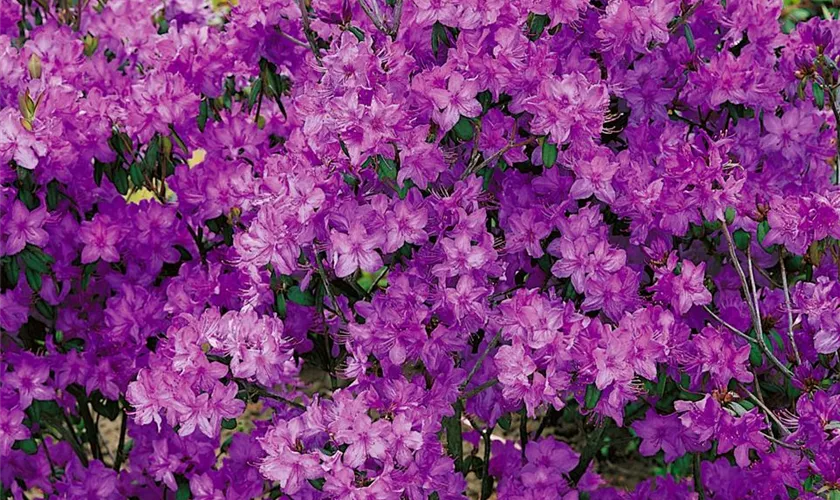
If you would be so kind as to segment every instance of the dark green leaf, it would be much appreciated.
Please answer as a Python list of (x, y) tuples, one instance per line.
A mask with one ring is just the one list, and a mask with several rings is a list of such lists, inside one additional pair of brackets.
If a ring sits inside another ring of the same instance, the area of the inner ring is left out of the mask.
[(282, 319), (286, 319), (287, 310), (286, 299), (284, 294), (278, 291), (275, 295), (274, 309), (277, 315)]
[(470, 119), (462, 116), (453, 128), (453, 132), (458, 139), (463, 142), (468, 141), (472, 139), (474, 135), (474, 128), (472, 123)]
[(159, 136), (156, 135), (150, 142), (147, 148), (144, 160), (147, 169), (154, 173), (158, 161), (160, 149), (160, 145)]
[(36, 310), (45, 318), (48, 320), (55, 320), (55, 308), (51, 305), (42, 300), (36, 300), (35, 303)]
[(256, 103), (258, 98), (262, 91), (262, 86), (263, 86), (261, 78), (257, 78), (252, 85), (250, 90), (249, 97), (249, 108), (253, 108)]
[(750, 343), (750, 352), (749, 359), (750, 363), (754, 366), (760, 366), (762, 363), (762, 354), (758, 346), (754, 343)]
[(360, 42), (364, 41), (365, 37), (364, 33), (358, 28), (353, 26), (350, 26), (350, 27), (346, 29), (351, 32), (357, 39)]
[(377, 171), (380, 179), (388, 178), (386, 179), (396, 180), (397, 176), (397, 168), (396, 163), (392, 160), (378, 154), (376, 158), (377, 164)]
[(82, 290), (86, 290), (89, 283), (91, 277), (96, 267), (96, 262), (90, 263), (85, 265), (83, 269), (83, 273), (81, 282)]
[(189, 500), (192, 496), (189, 484), (186, 480), (178, 480), (178, 487), (175, 498), (177, 500)]
[(38, 199), (34, 196), (32, 192), (28, 190), (20, 190), (19, 193), (19, 198), (23, 203), (30, 211), (35, 209), (38, 205)]
[(315, 306), (315, 300), (314, 296), (310, 293), (302, 290), (297, 286), (292, 286), (288, 291), (288, 297), (291, 302), (301, 305), (308, 306)]
[(593, 409), (597, 404), (600, 399), (602, 391), (597, 388), (594, 384), (589, 384), (586, 389), (586, 392), (584, 397), (585, 407), (587, 409)]
[(769, 223), (765, 220), (760, 223), (757, 227), (756, 233), (758, 242), (762, 244), (766, 236), (770, 229)]
[(814, 98), (815, 106), (819, 109), (823, 109), (825, 102), (825, 92), (822, 86), (818, 82), (813, 82), (812, 87)]
[(36, 292), (40, 291), (42, 284), (42, 279), (41, 274), (34, 271), (30, 268), (27, 267), (25, 270), (25, 274), (27, 282), (32, 290)]
[(120, 410), (118, 401), (107, 399), (103, 397), (91, 397), (90, 403), (95, 411), (109, 420), (113, 421), (120, 415)]
[(129, 169), (129, 173), (131, 181), (133, 185), (138, 187), (143, 185), (144, 181), (140, 163), (134, 162)]
[(462, 407), (459, 399), (454, 405), (455, 412), (452, 417), (444, 417), (443, 424), (445, 430), (447, 442), (447, 451), (450, 457), (454, 458), (456, 471), (462, 471), (463, 449), (462, 432), (461, 423)]
[(47, 184), (47, 195), (46, 200), (48, 209), (52, 211), (56, 209), (59, 199), (59, 186), (58, 181), (54, 180)]
[(237, 427), (237, 423), (236, 419), (232, 419), (224, 418), (222, 421), (221, 425), (223, 429), (232, 430), (236, 428)]
[(199, 114), (197, 118), (197, 122), (199, 130), (203, 133), (210, 113), (209, 102), (206, 98), (201, 101), (200, 106), (200, 110)]
[(687, 43), (688, 47), (692, 53), (696, 51), (696, 45), (694, 36), (690, 26), (687, 22), (684, 26), (684, 33)]
[(117, 168), (113, 175), (113, 181), (114, 185), (118, 192), (122, 195), (126, 195), (129, 189), (128, 178), (128, 174), (126, 170), (122, 168)]
[(308, 482), (317, 490), (322, 491), (325, 483), (325, 479), (323, 478), (318, 478), (314, 479), (309, 479)]
[(540, 15), (530, 14), (528, 21), (528, 36), (533, 41), (538, 40), (550, 22), (550, 18), (546, 15)]
[(19, 279), (20, 269), (19, 265), (15, 257), (10, 257), (8, 261), (7, 260), (3, 266), (4, 276), (8, 281), (11, 288), (15, 288), (17, 285)]
[(94, 179), (97, 186), (101, 185), (103, 174), (105, 170), (106, 164), (98, 160), (94, 160)]
[(498, 424), (503, 430), (508, 431), (510, 430), (511, 426), (511, 417), (510, 413), (507, 413), (498, 419)]
[(15, 441), (13, 448), (17, 449), (22, 451), (28, 455), (36, 455), (38, 446), (37, 443), (34, 439), (30, 438), (28, 439)]

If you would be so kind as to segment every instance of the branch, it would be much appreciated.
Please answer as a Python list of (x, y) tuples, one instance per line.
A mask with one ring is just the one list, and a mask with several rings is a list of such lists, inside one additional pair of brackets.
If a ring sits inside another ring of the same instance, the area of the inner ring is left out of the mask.
[(779, 253), (781, 273), (786, 306), (786, 310), (788, 319), (788, 337), (795, 355), (797, 365), (801, 364), (801, 359), (799, 351), (795, 341), (793, 330), (793, 316), (790, 293), (786, 273), (784, 261), (784, 250), (782, 246)]
[(499, 380), (494, 378), (484, 383), (470, 391), (464, 394), (463, 399), (465, 400), (470, 398), (480, 393), (486, 389), (495, 385), (499, 383)]
[(585, 473), (597, 452), (601, 446), (601, 439), (609, 421), (606, 421), (598, 427), (593, 434), (590, 434), (585, 447), (580, 457), (578, 465), (568, 474), (573, 484), (577, 484)]
[(501, 333), (499, 331), (488, 344), (485, 350), (483, 351), (470, 371), (464, 383), (462, 383), (460, 389), (462, 393), (467, 386), (477, 372), (484, 360), (492, 349), (494, 348), (499, 341), (501, 337)]
[[(758, 338), (758, 345), (762, 351), (768, 358), (775, 365), (789, 378), (793, 378), (794, 373), (778, 360), (769, 349), (762, 334), (762, 330), (759, 313), (756, 307), (758, 303), (754, 302), (747, 279), (736, 253), (736, 248), (728, 227), (725, 220), (721, 220), (722, 230), (727, 242), (732, 263), (741, 281), (742, 286), (750, 312), (754, 329)], [(752, 267), (751, 260), (748, 255), (748, 262), (750, 266), (750, 273), (752, 278)], [(755, 289), (753, 278), (753, 291)]]
[(739, 336), (744, 339), (751, 343), (758, 344), (757, 340), (740, 331), (740, 330), (724, 320), (710, 309), (708, 306), (703, 306), (706, 311), (716, 320), (731, 331)]
[[(761, 408), (766, 415), (777, 425), (785, 436), (790, 435), (791, 432), (781, 421), (763, 402), (763, 401), (746, 388), (744, 385), (739, 383), (739, 386), (755, 404)], [(755, 384), (758, 384), (757, 379)]]
[(322, 62), (320, 50), (317, 45), (317, 42), (311, 29), (311, 24), (306, 4), (306, 0), (298, 0), (298, 5), (301, 12), (301, 19), (305, 36), (308, 42), (309, 46), (317, 61), (321, 66)]
[(471, 166), (466, 169), (460, 179), (465, 179), (470, 175), (480, 170), (495, 161), (507, 152), (512, 149), (525, 146), (532, 143), (536, 140), (537, 136), (532, 136), (527, 139), (516, 143), (510, 143), (499, 150), (481, 163), (476, 166)]

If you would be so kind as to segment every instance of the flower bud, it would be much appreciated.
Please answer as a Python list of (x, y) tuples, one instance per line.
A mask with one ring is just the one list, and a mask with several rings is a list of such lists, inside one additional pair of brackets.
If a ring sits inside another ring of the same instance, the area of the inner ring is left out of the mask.
[(28, 67), (29, 74), (32, 79), (40, 79), (42, 72), (41, 60), (39, 56), (33, 53), (30, 57), (27, 67)]

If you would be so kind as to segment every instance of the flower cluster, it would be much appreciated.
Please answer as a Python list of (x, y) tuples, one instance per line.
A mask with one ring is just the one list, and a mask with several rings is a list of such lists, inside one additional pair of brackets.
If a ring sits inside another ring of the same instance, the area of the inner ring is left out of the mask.
[[(0, 7), (0, 498), (365, 498), (446, 499), (467, 498), (836, 498), (840, 490), (840, 8), (769, 0), (468, 0), (266, 0), (62, 1), (19, 0)], [(631, 481), (614, 471), (614, 463), (636, 471)]]

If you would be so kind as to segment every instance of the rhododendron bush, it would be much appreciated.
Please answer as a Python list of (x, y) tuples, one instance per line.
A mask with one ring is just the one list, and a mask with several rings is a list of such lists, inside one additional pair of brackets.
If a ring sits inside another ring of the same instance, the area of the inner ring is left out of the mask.
[(840, 498), (840, 68), (840, 21), (831, 2), (786, 6), (772, 0), (4, 0), (0, 6), (0, 472), (3, 498), (294, 499), (608, 498)]

